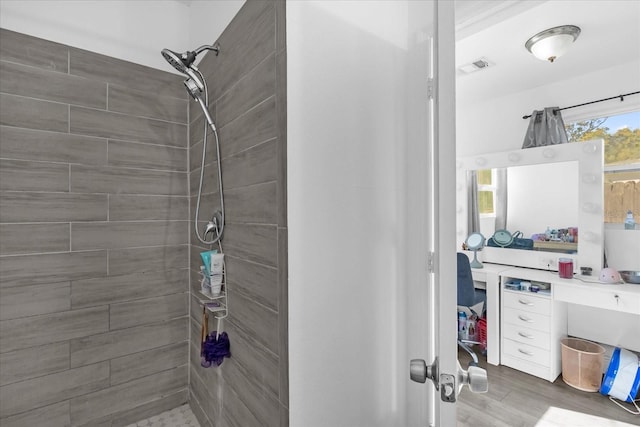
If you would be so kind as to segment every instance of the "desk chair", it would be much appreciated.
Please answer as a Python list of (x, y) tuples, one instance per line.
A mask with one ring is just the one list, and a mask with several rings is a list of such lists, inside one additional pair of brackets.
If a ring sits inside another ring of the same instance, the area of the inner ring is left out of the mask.
[[(481, 289), (475, 289), (469, 259), (464, 253), (457, 253), (457, 305), (469, 308), (471, 311), (471, 307), (483, 302), (481, 313), (475, 313), (481, 318), (486, 308), (486, 291)], [(480, 344), (480, 342), (471, 340), (463, 340), (458, 337), (458, 345), (466, 351), (471, 356), (473, 360), (470, 364), (472, 366), (478, 366), (478, 357), (469, 345)]]

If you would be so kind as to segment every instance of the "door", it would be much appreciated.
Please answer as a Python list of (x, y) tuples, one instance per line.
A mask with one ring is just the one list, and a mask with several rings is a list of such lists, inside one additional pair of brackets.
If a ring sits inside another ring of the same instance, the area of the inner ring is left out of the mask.
[[(456, 401), (461, 382), (468, 381), (467, 372), (461, 370), (457, 361), (456, 272), (455, 151), (455, 57), (454, 2), (436, 1), (433, 6), (434, 27), (424, 35), (430, 41), (422, 47), (428, 57), (426, 87), (417, 96), (415, 108), (427, 117), (426, 135), (416, 134), (418, 138), (423, 136), (427, 142), (425, 152), (415, 154), (427, 167), (421, 177), (418, 171), (415, 177), (425, 184), (415, 190), (414, 196), (424, 199), (425, 232), (419, 237), (425, 241), (417, 244), (422, 258), (422, 267), (425, 271), (413, 290), (416, 302), (409, 302), (410, 317), (415, 321), (410, 331), (411, 340), (417, 340), (409, 347), (413, 355), (421, 351), (425, 354), (411, 361), (411, 378), (427, 390), (413, 386), (409, 392), (409, 403), (415, 405), (423, 405), (427, 408), (422, 411), (411, 411), (421, 415), (413, 419), (411, 425), (452, 426), (456, 424)], [(475, 370), (474, 375), (482, 383), (482, 373)]]

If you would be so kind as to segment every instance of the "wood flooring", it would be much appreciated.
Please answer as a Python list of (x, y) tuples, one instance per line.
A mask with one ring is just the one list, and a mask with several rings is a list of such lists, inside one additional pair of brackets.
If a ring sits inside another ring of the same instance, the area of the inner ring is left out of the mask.
[[(605, 396), (598, 393), (583, 392), (573, 388), (564, 383), (561, 376), (552, 383), (505, 366), (487, 365), (486, 358), (479, 355), (481, 367), (487, 369), (489, 380), (489, 392), (484, 394), (472, 394), (466, 386), (460, 394), (457, 407), (457, 426), (462, 427), (466, 426), (481, 427), (525, 427), (534, 426), (541, 427), (554, 426), (607, 427), (640, 426), (640, 416), (630, 414), (618, 407)], [(458, 355), (461, 364), (466, 367), (471, 358), (462, 350)], [(626, 404), (627, 408), (632, 408), (631, 404)]]

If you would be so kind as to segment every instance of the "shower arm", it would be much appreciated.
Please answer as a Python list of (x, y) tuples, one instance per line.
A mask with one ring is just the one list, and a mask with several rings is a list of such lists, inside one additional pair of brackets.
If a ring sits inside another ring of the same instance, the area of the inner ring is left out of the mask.
[(199, 47), (194, 50), (195, 54), (198, 55), (204, 51), (206, 50), (210, 50), (215, 52), (216, 56), (218, 56), (220, 48), (218, 44), (217, 43), (213, 45), (203, 45)]

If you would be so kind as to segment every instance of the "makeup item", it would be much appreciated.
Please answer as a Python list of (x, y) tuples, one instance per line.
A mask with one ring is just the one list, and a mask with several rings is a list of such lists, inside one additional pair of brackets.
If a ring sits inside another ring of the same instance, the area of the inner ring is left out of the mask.
[(533, 285), (533, 283), (530, 287), (530, 291), (536, 293), (540, 291), (540, 287), (537, 285)]
[(559, 270), (559, 277), (569, 279), (573, 278), (573, 260), (569, 258), (559, 258), (558, 262)]
[(520, 284), (520, 290), (525, 291), (530, 291), (531, 283), (532, 282), (522, 281)]
[(520, 284), (516, 283), (506, 283), (505, 286), (506, 289), (511, 290), (520, 290), (521, 288)]

